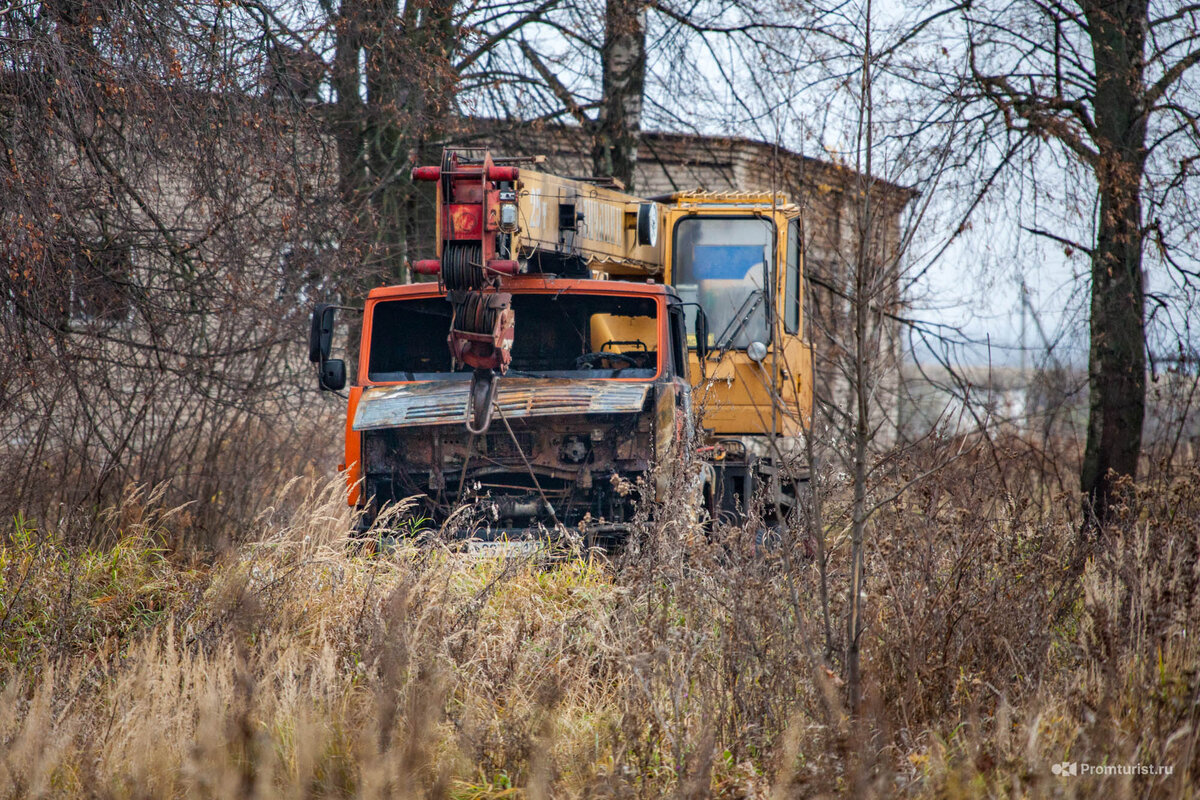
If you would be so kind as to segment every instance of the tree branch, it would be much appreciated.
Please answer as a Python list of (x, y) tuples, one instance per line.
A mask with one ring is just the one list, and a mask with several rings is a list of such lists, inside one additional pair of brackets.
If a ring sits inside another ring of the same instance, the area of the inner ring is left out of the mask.
[(536, 21), (547, 11), (558, 4), (559, 0), (546, 0), (542, 4), (498, 31), (489, 36), (472, 52), (459, 61), (455, 70), (460, 73), (465, 70), (481, 56), (487, 52), (499, 42), (507, 38), (521, 28), (530, 23)]
[(1022, 229), (1032, 234), (1046, 238), (1075, 249), (1092, 256), (1093, 252), (1092, 248), (1085, 246), (1071, 240), (1048, 231), (1037, 228), (1022, 225)]
[(546, 65), (524, 39), (520, 39), (518, 44), (522, 52), (534, 68), (547, 84), (553, 93), (579, 123), (583, 127), (589, 131), (596, 122), (587, 116), (570, 91)]
[(1145, 96), (1144, 107), (1148, 109), (1153, 107), (1157, 102), (1184, 73), (1193, 66), (1200, 62), (1200, 49), (1189, 52), (1181, 58), (1154, 83), (1147, 90)]

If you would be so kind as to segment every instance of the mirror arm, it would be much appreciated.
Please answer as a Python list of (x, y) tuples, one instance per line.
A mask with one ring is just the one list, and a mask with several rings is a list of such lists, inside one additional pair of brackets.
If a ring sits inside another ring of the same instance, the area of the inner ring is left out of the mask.
[[(332, 341), (335, 324), (335, 311), (340, 310), (363, 313), (366, 308), (336, 304), (319, 303), (314, 306), (310, 330), (309, 355), (310, 361), (317, 364), (318, 386), (320, 391), (333, 391), (341, 396), (340, 388), (344, 388), (345, 378), (344, 361), (342, 368), (342, 386), (335, 388), (326, 385), (326, 364), (333, 360), (329, 358), (332, 347)], [(328, 328), (325, 327), (328, 318)]]
[[(697, 311), (695, 323), (696, 350), (698, 362), (702, 378), (707, 379), (706, 363), (709, 352), (707, 344), (708, 326), (707, 313), (701, 304), (697, 302), (686, 302), (679, 305), (683, 307), (694, 306)], [(701, 335), (701, 323), (703, 323), (703, 335)]]

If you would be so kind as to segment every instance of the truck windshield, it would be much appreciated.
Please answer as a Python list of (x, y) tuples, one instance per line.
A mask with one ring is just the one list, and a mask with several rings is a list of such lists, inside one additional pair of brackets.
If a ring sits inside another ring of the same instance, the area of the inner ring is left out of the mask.
[[(514, 294), (512, 303), (517, 325), (508, 375), (546, 377), (653, 378), (658, 374), (659, 332), (659, 304), (654, 298), (567, 294)], [(375, 304), (372, 314), (367, 377), (373, 381), (468, 379), (472, 371), (466, 367), (452, 372), (447, 341), (450, 323), (451, 306), (443, 297), (386, 300)]]
[[(754, 217), (725, 218), (711, 217), (691, 217), (680, 220), (675, 229), (673, 265), (673, 283), (682, 301), (699, 303), (708, 317), (709, 348), (744, 348), (752, 341), (769, 342), (767, 316), (770, 300), (766, 293), (770, 266), (774, 255), (774, 225), (769, 219)], [(694, 330), (695, 307), (688, 309), (688, 330)]]

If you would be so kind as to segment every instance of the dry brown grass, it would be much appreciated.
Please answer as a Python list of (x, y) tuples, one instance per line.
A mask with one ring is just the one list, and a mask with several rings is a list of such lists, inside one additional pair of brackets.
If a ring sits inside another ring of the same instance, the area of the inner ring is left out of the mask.
[[(615, 565), (596, 559), (482, 559), (427, 545), (369, 557), (346, 547), (350, 520), (336, 483), (292, 482), (246, 532), (248, 542), (213, 560), (191, 564), (157, 544), (181, 536), (186, 516), (158, 509), (156, 496), (134, 493), (104, 517), (106, 547), (82, 550), (24, 520), (4, 536), (0, 557), (3, 667), (0, 703), (0, 796), (193, 797), (563, 797), (1024, 796), (1189, 797), (1197, 767), (1198, 674), (1200, 475), (1190, 472), (1158, 485), (1130, 488), (1123, 518), (1084, 562), (1075, 559), (1075, 498), (1044, 496), (1022, 455), (979, 451), (884, 505), (871, 527), (866, 654), (867, 707), (857, 719), (847, 715), (838, 678), (845, 560), (836, 484), (826, 499), (834, 629), (828, 657), (817, 599), (817, 572), (804, 537), (766, 554), (755, 546), (756, 522), (706, 535), (679, 508), (663, 507)], [(1054, 777), (1049, 765), (1060, 762), (1171, 764), (1172, 776)], [(897, 486), (939, 455), (927, 452), (898, 465), (889, 479)]]

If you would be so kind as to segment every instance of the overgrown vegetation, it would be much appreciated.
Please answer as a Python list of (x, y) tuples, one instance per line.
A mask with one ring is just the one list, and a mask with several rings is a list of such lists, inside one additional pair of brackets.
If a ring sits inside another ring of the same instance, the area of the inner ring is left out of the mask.
[[(706, 532), (669, 505), (640, 529), (624, 556), (606, 559), (480, 558), (432, 544), (369, 556), (346, 546), (351, 521), (337, 485), (298, 479), (281, 488), (239, 546), (200, 567), (162, 543), (181, 540), (187, 509), (162, 509), (159, 493), (133, 491), (98, 520), (96, 543), (86, 547), (24, 518), (6, 529), (0, 550), (3, 666), (0, 724), (0, 796), (170, 796), (688, 797), (892, 796), (1191, 796), (1196, 766), (1200, 601), (1195, 564), (1200, 531), (1200, 474), (1193, 470), (1124, 490), (1117, 520), (1086, 562), (1075, 560), (1078, 503), (1040, 492), (1046, 481), (1015, 441), (967, 448), (938, 473), (891, 499), (889, 495), (961, 442), (915, 451), (875, 491), (881, 507), (867, 553), (862, 713), (851, 718), (836, 662), (844, 648), (835, 625), (827, 659), (813, 540), (795, 530), (774, 550), (756, 546), (758, 522)], [(825, 510), (832, 616), (845, 614), (851, 489), (830, 475)], [(1056, 777), (1049, 767), (1061, 761), (1171, 765), (1170, 776)]]
[[(0, 387), (0, 796), (792, 797), (1195, 796), (1200, 708), (1200, 471), (1195, 464), (1198, 195), (1200, 6), (1170, 2), (805, 3), (541, 2), (152, 3), (60, 0), (3, 4), (0, 31), (0, 349), (8, 356)], [(442, 144), (466, 143), (532, 147), (565, 119), (580, 125), (595, 173), (648, 187), (646, 166), (681, 189), (722, 145), (713, 139), (672, 174), (641, 128), (753, 136), (821, 169), (790, 176), (773, 160), (768, 190), (786, 189), (804, 213), (805, 334), (817, 345), (817, 412), (806, 461), (815, 465), (816, 502), (766, 546), (758, 519), (703, 526), (682, 503), (643, 519), (619, 559), (476, 558), (451, 551), (416, 519), (406, 529), (435, 540), (371, 555), (349, 546), (350, 513), (330, 475), (346, 420), (339, 400), (314, 400), (302, 339), (313, 302), (359, 303), (366, 288), (408, 276), (411, 259), (433, 254), (429, 201), (407, 178), (414, 163), (435, 163)], [(997, 434), (993, 394), (955, 369), (954, 348), (983, 343), (918, 312), (926, 274), (951, 262), (955, 277), (987, 292), (1019, 276), (1024, 310), (1032, 271), (1070, 266), (1078, 297), (1046, 345), (1022, 415), (1043, 420), (1040, 441)], [(871, 406), (892, 415), (893, 322), (942, 364), (971, 428), (941, 418), (893, 443)], [(1070, 310), (1089, 320), (1087, 380), (1069, 381)], [(1056, 776), (1059, 764), (1169, 766), (1171, 775)], [(1071, 395), (1088, 384), (1088, 445), (1068, 443)], [(1148, 385), (1160, 413), (1142, 423)]]

